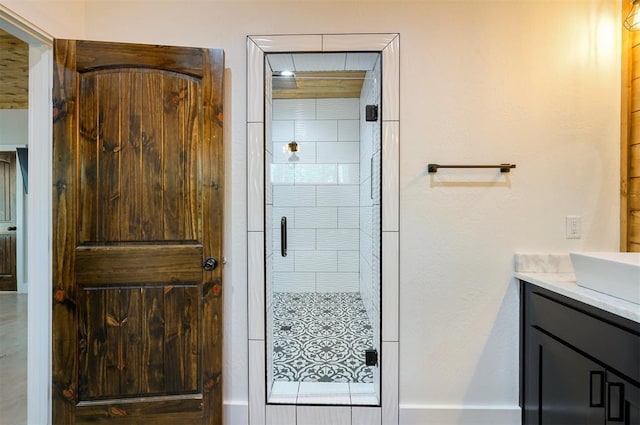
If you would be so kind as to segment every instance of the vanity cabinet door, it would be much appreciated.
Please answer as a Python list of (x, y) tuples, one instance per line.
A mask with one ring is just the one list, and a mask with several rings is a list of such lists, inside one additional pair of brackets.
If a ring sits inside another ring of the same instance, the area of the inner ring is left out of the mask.
[(539, 411), (539, 423), (547, 425), (605, 425), (605, 410), (606, 396), (605, 392), (606, 376), (603, 368), (562, 343), (535, 329), (531, 329), (536, 335), (534, 339), (539, 340), (538, 355), (539, 373), (538, 377)]
[(607, 396), (606, 417), (606, 425), (617, 425), (621, 424), (628, 425), (640, 425), (640, 387), (637, 386), (615, 375), (607, 370), (606, 398)]

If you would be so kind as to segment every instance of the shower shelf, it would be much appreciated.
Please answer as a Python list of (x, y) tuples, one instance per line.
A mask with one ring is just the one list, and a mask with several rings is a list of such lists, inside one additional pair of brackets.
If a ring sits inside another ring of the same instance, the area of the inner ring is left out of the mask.
[(505, 163), (496, 165), (443, 165), (431, 163), (428, 166), (428, 173), (436, 173), (439, 168), (499, 168), (501, 173), (509, 173), (511, 168), (516, 168), (516, 165), (514, 164)]

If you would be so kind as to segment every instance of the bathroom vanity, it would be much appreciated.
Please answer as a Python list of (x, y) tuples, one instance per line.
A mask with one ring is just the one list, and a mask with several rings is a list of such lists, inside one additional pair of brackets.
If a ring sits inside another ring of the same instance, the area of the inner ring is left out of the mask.
[(571, 274), (539, 274), (515, 273), (520, 282), (521, 322), (520, 347), (520, 400), (523, 424), (571, 425), (604, 424), (640, 424), (640, 305), (632, 303), (577, 286)]

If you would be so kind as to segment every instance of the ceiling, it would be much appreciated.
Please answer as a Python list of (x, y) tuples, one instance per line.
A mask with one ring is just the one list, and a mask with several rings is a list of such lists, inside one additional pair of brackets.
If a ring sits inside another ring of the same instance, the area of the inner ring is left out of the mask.
[(0, 109), (28, 109), (28, 44), (22, 41), (10, 34), (0, 29)]
[[(273, 99), (312, 98), (359, 98), (364, 80), (366, 76), (366, 71), (373, 69), (378, 61), (379, 53), (279, 53), (277, 54), (268, 54), (267, 58), (273, 72), (273, 80), (272, 95)], [(283, 71), (292, 71), (295, 76), (280, 76)]]

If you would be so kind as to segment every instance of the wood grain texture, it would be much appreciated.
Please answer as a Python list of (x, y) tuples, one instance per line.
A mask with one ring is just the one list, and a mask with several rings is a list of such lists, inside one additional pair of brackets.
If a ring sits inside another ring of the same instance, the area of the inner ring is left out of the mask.
[[(212, 235), (203, 244), (203, 258), (212, 257), (222, 260), (222, 238), (224, 202), (224, 172), (223, 127), (223, 90), (224, 56), (221, 50), (206, 50), (203, 55), (205, 67), (213, 70), (203, 78), (203, 91), (204, 117), (202, 138), (203, 142), (202, 155), (203, 182), (202, 189), (203, 215), (202, 230), (205, 235)], [(222, 366), (223, 326), (223, 298), (224, 292), (222, 267), (218, 267), (215, 271), (205, 272), (203, 294), (203, 366), (204, 414), (206, 423), (222, 423)]]
[(318, 98), (359, 98), (361, 93), (366, 72), (362, 71), (329, 71), (325, 72), (297, 72), (294, 78), (273, 77), (273, 82), (272, 95), (273, 99), (295, 99)]
[(8, 229), (16, 226), (16, 157), (15, 152), (0, 152), (0, 290), (7, 291), (17, 291), (16, 263), (16, 231)]
[(8, 33), (0, 29), (0, 109), (28, 109), (28, 81), (29, 59), (29, 51), (28, 44)]
[(8, 234), (0, 234), (0, 291), (17, 291), (16, 270), (16, 239), (14, 235)]
[[(622, 28), (621, 99), (621, 127), (620, 150), (620, 247), (621, 251), (637, 251), (640, 244), (640, 107), (640, 35)], [(630, 3), (622, 2), (622, 16), (626, 16), (631, 7)]]
[(139, 68), (160, 69), (202, 78), (203, 74), (203, 68), (202, 49), (181, 47), (137, 44), (85, 41), (77, 41), (77, 70), (82, 73), (101, 69), (134, 67)]
[(52, 256), (53, 260), (52, 275), (53, 280), (52, 335), (52, 422), (56, 424), (73, 423), (78, 389), (77, 356), (77, 298), (75, 280), (76, 212), (76, 169), (72, 164), (76, 163), (76, 137), (77, 119), (74, 112), (77, 96), (77, 74), (75, 68), (75, 42), (67, 40), (54, 40), (53, 109), (53, 192), (52, 196), (53, 208)]
[(203, 260), (208, 257), (222, 258), (223, 199), (222, 102), (223, 53), (218, 50), (189, 49), (55, 40), (54, 137), (54, 349), (54, 423), (222, 423), (222, 268), (203, 272)]
[(83, 372), (79, 400), (86, 401), (122, 396), (159, 395), (194, 393), (198, 390), (199, 327), (198, 310), (199, 287), (192, 286), (164, 286), (160, 288), (129, 287), (125, 288), (97, 288), (86, 290), (83, 297), (85, 306), (80, 325), (84, 331), (80, 345), (88, 348), (82, 352), (80, 362)]
[(171, 420), (177, 424), (200, 424), (202, 420), (201, 406), (202, 402), (201, 395), (190, 395), (185, 397), (176, 398), (164, 397), (149, 397), (145, 399), (124, 399), (105, 402), (101, 401), (80, 403), (77, 409), (78, 413), (77, 424), (90, 423), (129, 424), (152, 423), (159, 420)]
[(113, 70), (82, 74), (80, 87), (83, 106), (80, 110), (81, 155), (79, 172), (83, 184), (80, 220), (80, 243), (144, 241), (170, 241), (195, 240), (198, 233), (197, 218), (200, 213), (197, 188), (198, 166), (201, 121), (198, 110), (202, 98), (198, 82), (189, 77), (153, 70), (128, 69), (117, 72)]
[(0, 232), (7, 231), (6, 227), (15, 225), (16, 221), (16, 157), (15, 152), (0, 152)]
[(79, 285), (87, 286), (96, 285), (142, 284), (153, 285), (172, 283), (188, 283), (201, 282), (203, 277), (202, 262), (202, 247), (198, 245), (142, 245), (140, 246), (101, 246), (79, 247), (76, 252), (76, 278)]

